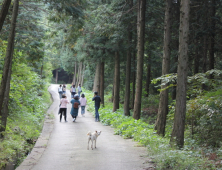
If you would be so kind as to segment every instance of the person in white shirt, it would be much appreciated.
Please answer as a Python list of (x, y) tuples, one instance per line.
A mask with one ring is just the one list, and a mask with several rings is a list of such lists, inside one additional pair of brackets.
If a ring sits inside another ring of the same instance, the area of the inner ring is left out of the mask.
[(61, 100), (62, 97), (63, 91), (62, 89), (62, 86), (61, 83), (58, 89), (58, 92)]
[(76, 95), (76, 90), (75, 85), (72, 85), (70, 90), (71, 92), (71, 98), (74, 98), (75, 93)]
[(78, 89), (78, 93), (79, 97), (81, 92), (82, 92), (81, 88), (81, 84), (79, 84)]
[(87, 103), (87, 99), (86, 99), (84, 94), (82, 94), (80, 99), (81, 113), (82, 116), (85, 117), (85, 108)]

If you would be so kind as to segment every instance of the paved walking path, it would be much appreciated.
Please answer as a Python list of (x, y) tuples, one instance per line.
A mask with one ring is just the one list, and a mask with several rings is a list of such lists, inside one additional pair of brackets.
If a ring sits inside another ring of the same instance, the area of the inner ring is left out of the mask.
[[(144, 170), (152, 166), (147, 163), (148, 158), (146, 148), (142, 147), (137, 147), (136, 143), (128, 139), (124, 139), (120, 136), (114, 135), (114, 131), (111, 127), (102, 125), (100, 122), (95, 122), (92, 113), (86, 112), (86, 117), (82, 117), (79, 112), (76, 122), (73, 122), (70, 114), (71, 104), (68, 105), (68, 122), (64, 122), (64, 118), (60, 123), (58, 114), (59, 96), (57, 90), (59, 85), (51, 85), (48, 90), (51, 94), (53, 99), (53, 103), (49, 109), (47, 114), (51, 114), (45, 121), (42, 133), (37, 141), (35, 146), (30, 154), (16, 170), (92, 170)], [(93, 150), (87, 150), (87, 131), (96, 131), (94, 130), (103, 131), (97, 140), (97, 148)], [(68, 99), (70, 100), (70, 92), (67, 90)], [(52, 119), (52, 115), (54, 115), (54, 119)]]

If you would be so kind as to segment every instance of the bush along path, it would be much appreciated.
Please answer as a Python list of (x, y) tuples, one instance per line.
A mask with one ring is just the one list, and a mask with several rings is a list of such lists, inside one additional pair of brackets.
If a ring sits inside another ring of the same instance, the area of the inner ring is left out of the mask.
[[(142, 118), (138, 120), (133, 119), (131, 116), (127, 117), (123, 115), (123, 106), (120, 105), (120, 110), (119, 108), (116, 112), (112, 112), (113, 105), (114, 104), (110, 102), (111, 94), (105, 96), (105, 107), (99, 109), (101, 123), (104, 125), (110, 126), (114, 128), (114, 132), (116, 135), (120, 135), (124, 138), (129, 139), (129, 138), (139, 143), (139, 145), (147, 147), (149, 159), (147, 161), (155, 164), (155, 169), (176, 169), (174, 170), (196, 169), (200, 170), (205, 169), (211, 170), (212, 169), (220, 169), (222, 163), (216, 159), (212, 159), (212, 154), (206, 154), (209, 153), (213, 153), (213, 155), (221, 155), (221, 149), (216, 152), (209, 147), (209, 148), (200, 147), (193, 139), (189, 138), (186, 139), (184, 148), (179, 150), (178, 150), (169, 146), (170, 135), (172, 123), (168, 122), (168, 125), (166, 129), (166, 134), (164, 138), (157, 135), (154, 129), (154, 125), (147, 124), (147, 119)], [(92, 95), (92, 92), (85, 92), (85, 95), (88, 96), (88, 110), (92, 113), (94, 110), (94, 105), (89, 96)], [(154, 101), (148, 101), (148, 103), (152, 103)], [(171, 116), (168, 121), (172, 121)], [(167, 115), (172, 116), (172, 114)]]
[[(58, 112), (59, 96), (57, 91), (58, 85), (50, 85), (49, 91), (51, 94), (54, 101), (48, 111), (50, 114), (50, 118), (54, 117), (54, 119), (46, 120), (43, 132), (37, 142), (31, 153), (27, 158), (16, 170), (24, 170), (29, 169), (38, 170), (45, 169), (49, 170), (66, 169), (79, 169), (90, 170), (94, 169), (101, 170), (130, 170), (128, 169), (135, 170), (152, 169), (153, 165), (148, 163), (147, 150), (145, 147), (139, 147), (138, 143), (135, 142), (130, 139), (124, 139), (118, 135), (114, 135), (114, 129), (109, 126), (105, 126), (99, 122), (95, 122), (94, 115), (87, 111), (84, 117), (80, 116), (80, 112), (75, 122), (72, 122), (72, 118), (70, 114), (71, 104), (68, 105), (68, 115), (66, 123), (63, 118), (61, 123), (59, 120)], [(97, 148), (93, 150), (87, 150), (88, 139), (86, 134), (90, 131), (92, 132), (96, 130), (102, 132), (97, 141)], [(90, 105), (89, 108), (92, 108), (90, 101), (94, 94), (89, 93), (88, 100)], [(67, 96), (70, 101), (70, 93), (67, 89)]]

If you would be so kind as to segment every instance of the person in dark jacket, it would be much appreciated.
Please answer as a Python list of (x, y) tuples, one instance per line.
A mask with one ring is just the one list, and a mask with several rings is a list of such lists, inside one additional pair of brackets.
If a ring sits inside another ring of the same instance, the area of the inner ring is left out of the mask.
[(94, 98), (93, 96), (92, 101), (95, 101), (95, 120), (96, 122), (100, 121), (99, 116), (99, 112), (98, 111), (100, 107), (100, 105), (101, 99), (99, 95), (98, 97), (98, 92), (94, 92)]

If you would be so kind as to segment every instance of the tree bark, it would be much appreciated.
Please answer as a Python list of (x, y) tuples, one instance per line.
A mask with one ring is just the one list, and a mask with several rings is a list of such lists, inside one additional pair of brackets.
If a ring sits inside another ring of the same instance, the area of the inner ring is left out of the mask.
[(178, 72), (177, 81), (177, 88), (176, 101), (176, 105), (174, 119), (174, 123), (170, 141), (171, 145), (172, 146), (176, 145), (177, 147), (182, 148), (184, 144), (184, 131), (185, 125), (186, 105), (186, 93), (187, 79), (188, 59), (188, 43), (189, 23), (189, 16), (190, 4), (190, 0), (181, 0), (180, 20), (179, 39), (179, 50), (178, 65), (178, 69), (177, 74)]
[(77, 62), (75, 62), (74, 74), (73, 79), (73, 85), (76, 85), (76, 76), (77, 66)]
[(96, 71), (94, 81), (93, 91), (96, 92), (94, 91), (99, 92), (100, 86), (99, 88), (100, 82), (100, 76), (101, 64), (102, 63), (98, 62), (96, 67)]
[(195, 42), (196, 46), (195, 49), (195, 53), (194, 66), (194, 74), (200, 73), (199, 72), (199, 59), (200, 61), (199, 52), (198, 43), (198, 39), (196, 39)]
[[(211, 5), (210, 14), (211, 12), (210, 16), (211, 14), (210, 19), (210, 31), (211, 29), (210, 38), (210, 44), (209, 48), (210, 46), (209, 53), (209, 70), (214, 69), (214, 57), (215, 49), (214, 51), (215, 41), (215, 21), (214, 17), (215, 19), (216, 9), (216, 4), (215, 0), (211, 0)], [(213, 79), (213, 75), (209, 75), (211, 76), (208, 78)]]
[[(165, 75), (169, 73), (170, 60), (170, 56), (171, 50), (170, 52), (171, 34), (171, 30), (172, 24), (171, 20), (172, 14), (171, 16), (172, 4), (172, 0), (166, 0), (165, 20), (164, 37), (163, 57), (162, 68), (162, 75)], [(157, 120), (155, 126), (155, 130), (157, 130), (157, 134), (164, 136), (165, 134), (166, 117), (168, 113), (168, 89), (167, 89), (160, 92), (160, 99), (158, 111)], [(167, 85), (165, 85), (160, 87), (163, 89), (167, 87)]]
[(134, 98), (135, 94), (136, 80), (136, 69), (135, 71), (136, 66), (135, 53), (133, 53), (133, 68), (132, 81), (132, 85), (133, 83), (132, 87), (133, 85), (132, 90), (132, 95), (130, 96), (133, 96), (132, 101), (132, 103), (131, 108), (134, 109)]
[(141, 110), (141, 106), (142, 88), (142, 84), (143, 66), (144, 50), (144, 46), (145, 20), (146, 1), (147, 0), (138, 0), (138, 16), (137, 39), (137, 66), (136, 85), (136, 92), (135, 96), (134, 109), (133, 118), (138, 120), (139, 119), (140, 119)]
[[(12, 17), (10, 29), (10, 33), (8, 39), (8, 43), (6, 55), (4, 63), (3, 73), (2, 74), (2, 79), (0, 89), (0, 110), (1, 124), (3, 125), (1, 128), (0, 132), (4, 131), (6, 126), (7, 116), (9, 114), (2, 112), (5, 111), (7, 111), (7, 108), (5, 108), (3, 111), (3, 102), (4, 102), (5, 106), (6, 107), (7, 107), (8, 97), (8, 95), (10, 87), (11, 71), (13, 56), (14, 50), (14, 46), (15, 32), (17, 16), (18, 16), (19, 0), (14, 0), (13, 12)], [(4, 101), (6, 98), (7, 100)]]
[(56, 85), (58, 81), (58, 69), (56, 69)]
[(148, 56), (147, 61), (147, 66), (146, 81), (146, 85), (145, 90), (146, 92), (145, 97), (148, 97), (149, 96), (149, 92), (151, 80), (151, 59), (150, 61), (151, 57), (151, 52)]
[[(0, 136), (3, 137), (4, 137), (4, 134), (1, 132), (4, 132), (6, 128), (7, 123), (7, 119), (9, 110), (8, 107), (9, 100), (10, 84), (11, 77), (12, 63), (12, 59), (9, 64), (9, 68), (8, 77), (7, 81), (6, 88), (4, 96), (3, 109), (2, 116), (0, 117), (1, 121), (0, 132), (1, 135)], [(14, 46), (13, 44), (13, 48), (14, 50)]]
[(82, 62), (79, 63), (79, 67), (78, 80), (78, 84), (81, 84), (82, 74)]
[(2, 28), (6, 17), (11, 3), (11, 0), (4, 0), (3, 5), (2, 3), (2, 7), (0, 13), (0, 33)]
[(100, 93), (101, 103), (103, 106), (104, 108), (104, 69), (105, 63), (103, 62), (101, 62), (101, 66), (100, 77)]
[[(173, 14), (173, 18), (174, 24), (176, 24), (176, 29), (175, 27), (173, 32), (172, 30), (173, 37), (175, 37), (174, 40), (174, 44), (175, 44), (173, 48), (174, 50), (179, 51), (179, 32), (176, 30), (179, 30), (180, 16), (180, 2), (179, 2), (175, 4), (173, 4), (173, 8), (172, 11), (176, 11)], [(173, 83), (175, 86), (172, 87), (172, 91), (171, 95), (173, 101), (174, 100), (176, 99), (176, 83)], [(178, 61), (178, 54), (176, 54), (176, 57), (175, 55), (172, 63), (175, 65)], [(177, 73), (177, 67), (174, 67), (173, 72), (173, 73)]]
[(120, 78), (120, 60), (119, 53), (117, 50), (115, 53), (115, 70), (114, 77), (115, 75), (114, 82), (114, 95), (113, 108), (113, 112), (115, 112), (118, 108), (119, 110), (119, 88), (120, 82), (119, 84)]
[(83, 64), (82, 77), (81, 84), (83, 87), (84, 80), (84, 76), (85, 68), (85, 64)]
[[(124, 115), (126, 116), (130, 116), (130, 111), (129, 107), (130, 103), (130, 82), (131, 66), (131, 60), (132, 54), (131, 50), (132, 40), (132, 33), (131, 28), (132, 30), (132, 25), (133, 24), (129, 23), (128, 28), (129, 32), (128, 30), (128, 43), (127, 41), (129, 48), (128, 46), (127, 55), (126, 71), (125, 88), (124, 105)], [(130, 0), (129, 3), (129, 8), (131, 9), (133, 6), (133, 0)]]

